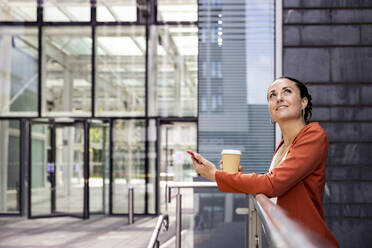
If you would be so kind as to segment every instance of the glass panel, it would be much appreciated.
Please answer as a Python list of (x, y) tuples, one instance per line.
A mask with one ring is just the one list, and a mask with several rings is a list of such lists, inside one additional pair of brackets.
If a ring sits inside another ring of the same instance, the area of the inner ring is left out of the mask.
[(2, 120), (0, 123), (0, 136), (2, 140), (0, 143), (0, 207), (0, 213), (16, 213), (20, 211), (19, 201), (20, 187), (20, 148), (20, 125), (19, 121), (8, 121)]
[(56, 188), (56, 211), (59, 212), (77, 214), (81, 215), (83, 213), (84, 203), (84, 129), (83, 124), (77, 124), (74, 126), (56, 127), (56, 172), (55, 176)]
[(189, 203), (189, 206), (183, 203), (183, 208), (185, 208), (186, 216), (182, 219), (188, 224), (184, 229), (188, 229), (190, 234), (185, 236), (183, 242), (188, 243), (193, 245), (187, 247), (200, 248), (214, 248), (235, 247), (239, 248), (248, 247), (248, 215), (239, 215), (236, 211), (237, 208), (248, 208), (248, 197), (243, 194), (229, 194), (217, 193), (218, 189), (194, 189), (193, 205)]
[(145, 138), (145, 120), (117, 120), (114, 122), (113, 139), (113, 213), (128, 213), (128, 185), (133, 185), (134, 189), (134, 209), (135, 213), (144, 213), (145, 209)]
[(146, 54), (145, 29), (143, 26), (132, 26), (128, 27), (118, 26), (117, 27), (97, 26), (96, 59), (96, 110), (97, 116), (145, 116), (145, 70), (146, 62), (145, 58)]
[(38, 90), (38, 33), (37, 28), (15, 27), (2, 27), (0, 30), (0, 88), (0, 115), (7, 116), (37, 116)]
[(31, 164), (32, 168), (31, 181), (31, 216), (50, 214), (51, 212), (51, 194), (52, 187), (51, 183), (53, 179), (52, 174), (54, 171), (54, 163), (48, 163), (48, 159), (51, 160), (51, 154), (50, 133), (50, 129), (47, 125), (41, 124), (33, 124), (31, 128), (31, 157), (32, 159)]
[(137, 15), (136, 0), (97, 0), (97, 21), (102, 22), (115, 22), (119, 21), (134, 22), (137, 20)]
[(241, 150), (242, 154), (241, 164), (245, 172), (252, 172), (263, 173), (269, 168), (274, 146), (274, 127), (270, 123), (270, 118), (266, 98), (267, 89), (274, 79), (274, 70), (275, 56), (274, 52), (275, 30), (275, 9), (274, 0), (237, 1), (233, 8), (224, 1), (216, 1), (212, 4), (208, 1), (199, 1), (199, 20), (200, 40), (199, 47), (200, 51), (199, 60), (200, 65), (199, 92), (199, 127), (198, 132), (200, 153), (204, 155), (215, 164), (219, 164), (222, 149), (236, 149)]
[(157, 155), (157, 151), (156, 147), (157, 143), (157, 132), (156, 121), (152, 119), (153, 120), (149, 120), (148, 136), (149, 148), (148, 158), (149, 164), (149, 171), (148, 178), (149, 176), (147, 188), (148, 192), (148, 210), (150, 214), (154, 214), (156, 210), (155, 208), (156, 204), (156, 187), (157, 173), (156, 169)]
[[(191, 160), (186, 152), (187, 150), (196, 151), (197, 147), (197, 123), (180, 123), (176, 122), (171, 124), (163, 125), (161, 127), (160, 162), (160, 192), (161, 212), (166, 213), (166, 206), (165, 202), (166, 188), (167, 183), (173, 181), (192, 181), (197, 175), (193, 169)], [(193, 197), (189, 195), (186, 197)]]
[[(248, 197), (243, 194), (230, 194), (220, 193), (217, 188), (213, 189), (191, 189), (186, 188), (181, 189), (182, 201), (182, 247), (189, 248), (216, 248), (235, 247), (239, 248), (248, 247), (248, 215), (239, 215), (236, 211), (237, 208), (248, 208)], [(176, 198), (177, 190), (173, 189), (171, 193), (171, 203), (168, 203), (168, 208), (167, 212), (169, 215), (170, 226), (176, 226)]]
[(44, 21), (62, 21), (67, 22), (72, 21), (70, 22), (85, 21), (90, 21), (90, 0), (44, 0)]
[(157, 19), (160, 21), (188, 21), (192, 22), (197, 21), (197, 15), (198, 7), (197, 0), (157, 0)]
[(100, 124), (98, 123), (91, 123), (89, 133), (90, 137), (89, 140), (90, 144), (89, 151), (90, 156), (89, 169), (90, 176), (89, 177), (89, 195), (90, 205), (89, 203), (90, 212), (99, 212), (104, 213), (106, 209), (106, 203), (107, 205), (106, 196), (107, 196), (106, 191), (108, 184), (108, 162), (109, 144), (108, 140), (109, 136), (109, 125), (105, 123)]
[(149, 114), (152, 116), (160, 115), (161, 116), (197, 116), (197, 99), (198, 79), (197, 74), (198, 68), (197, 64), (198, 58), (198, 30), (196, 26), (152, 26), (149, 44)]
[(42, 107), (43, 115), (54, 116), (89, 116), (91, 113), (91, 54), (92, 50), (91, 27), (45, 27), (43, 34), (43, 82)]
[(16, 0), (6, 1), (2, 0), (1, 2), (0, 0), (0, 21), (36, 21), (37, 19), (37, 11), (36, 0)]

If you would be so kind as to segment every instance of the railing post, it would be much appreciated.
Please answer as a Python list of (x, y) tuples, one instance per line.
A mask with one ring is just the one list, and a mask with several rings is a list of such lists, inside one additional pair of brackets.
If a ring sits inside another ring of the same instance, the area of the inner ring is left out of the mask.
[(134, 189), (132, 185), (129, 185), (128, 190), (128, 223), (129, 225), (134, 223)]
[(249, 210), (249, 234), (248, 247), (251, 248), (260, 248), (262, 247), (261, 230), (261, 222), (259, 218), (253, 202), (253, 196), (249, 194), (249, 204), (248, 202)]
[(180, 193), (180, 188), (177, 188), (177, 192), (176, 207), (176, 248), (181, 248), (181, 240), (182, 222), (182, 196)]

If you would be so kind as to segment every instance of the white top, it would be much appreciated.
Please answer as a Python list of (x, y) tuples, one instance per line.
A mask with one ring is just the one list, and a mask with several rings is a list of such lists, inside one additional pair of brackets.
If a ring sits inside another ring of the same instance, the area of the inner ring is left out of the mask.
[[(275, 154), (270, 166), (269, 171), (270, 174), (271, 172), (274, 168), (275, 163), (277, 156), (279, 152), (279, 149), (276, 154)], [(271, 201), (276, 204), (277, 200), (277, 197), (272, 197), (274, 198), (270, 198)], [(285, 160), (286, 157), (289, 149), (288, 149), (286, 153), (284, 155), (282, 159), (279, 163), (280, 163), (284, 160)]]
[(220, 153), (223, 154), (236, 154), (241, 155), (241, 151), (239, 150), (224, 150)]

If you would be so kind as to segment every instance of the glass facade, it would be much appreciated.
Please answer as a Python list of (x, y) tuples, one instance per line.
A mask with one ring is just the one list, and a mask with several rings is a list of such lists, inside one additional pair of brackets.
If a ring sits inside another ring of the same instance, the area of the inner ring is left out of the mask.
[(37, 2), (34, 0), (13, 0), (11, 1), (0, 1), (0, 21), (36, 21), (37, 19), (37, 10), (36, 12)]
[(91, 90), (92, 86), (91, 79), (91, 62), (92, 46), (91, 29), (87, 27), (73, 27), (64, 26), (60, 27), (45, 27), (43, 31), (42, 42), (43, 40), (42, 59), (42, 111), (44, 116), (91, 116)]
[(128, 196), (128, 186), (133, 186), (136, 195), (134, 203), (135, 207), (135, 213), (145, 213), (145, 189), (146, 185), (145, 162), (145, 120), (116, 120), (114, 123), (113, 135), (114, 139), (113, 154), (114, 161), (113, 168), (113, 213), (128, 213), (128, 206), (127, 202)]
[(89, 208), (92, 213), (108, 213), (109, 209), (108, 203), (109, 191), (109, 127), (110, 129), (109, 123), (100, 121), (90, 123), (89, 128), (89, 197)]
[(0, 62), (0, 116), (37, 116), (38, 92), (38, 34), (38, 29), (34, 27), (16, 27), (7, 26), (3, 27), (0, 27), (0, 49), (1, 53)]
[(182, 21), (189, 22), (193, 22), (197, 21), (198, 15), (197, 17), (198, 0), (157, 0), (157, 20), (162, 21), (172, 22), (170, 21), (178, 22)]
[(162, 26), (151, 26), (149, 50), (150, 53), (149, 60), (150, 67), (148, 72), (149, 74), (149, 114), (152, 116), (197, 116), (197, 68), (198, 46), (198, 37), (197, 39), (198, 30), (196, 26), (186, 26), (180, 25), (174, 26), (164, 25)]
[(0, 137), (2, 137), (2, 141), (0, 144), (0, 156), (1, 160), (0, 165), (0, 213), (16, 213), (20, 211), (19, 197), (20, 195), (20, 188), (21, 184), (20, 179), (20, 170), (21, 166), (20, 159), (20, 122), (13, 120), (9, 121), (5, 120), (0, 120)]
[(31, 124), (31, 139), (30, 146), (31, 160), (29, 164), (29, 170), (30, 174), (28, 180), (31, 180), (30, 199), (30, 216), (34, 217), (43, 216), (57, 216), (63, 214), (70, 214), (76, 216), (82, 216), (84, 209), (84, 146), (84, 123), (72, 123), (56, 124), (37, 122)]
[[(273, 1), (234, 1), (233, 5), (226, 1), (166, 0), (150, 1), (146, 6), (139, 1), (96, 0), (66, 1), (46, 0), (42, 1), (27, 1), (20, 8), (16, 1), (0, 3), (0, 111), (1, 137), (6, 137), (0, 147), (1, 163), (0, 214), (19, 213), (23, 205), (30, 217), (66, 215), (87, 218), (92, 214), (128, 214), (128, 189), (130, 185), (134, 188), (135, 214), (156, 214), (167, 211), (165, 189), (168, 182), (199, 180), (185, 150), (199, 151), (210, 160), (218, 164), (221, 148), (241, 149), (243, 153), (242, 164), (244, 169), (261, 172), (268, 163), (274, 146), (274, 128), (270, 125), (264, 97), (253, 92), (265, 92), (274, 75), (274, 14)], [(210, 206), (208, 195), (191, 192), (185, 194), (185, 208), (201, 210), (196, 217), (190, 214), (185, 220), (189, 229), (211, 230), (224, 221), (242, 220), (221, 206)], [(223, 194), (216, 194), (211, 201), (231, 206), (246, 199), (230, 198)], [(218, 212), (218, 220), (203, 227), (203, 220)], [(19, 133), (25, 128), (25, 144), (23, 149)], [(22, 180), (21, 158), (26, 162)], [(19, 200), (26, 196), (24, 204)], [(10, 120), (16, 116), (20, 120)], [(171, 204), (168, 209), (175, 209)]]
[(97, 0), (97, 21), (102, 22), (118, 22), (116, 21), (125, 22), (135, 22), (137, 19), (137, 15), (136, 0)]
[(44, 21), (53, 22), (73, 22), (75, 21), (86, 22), (90, 21), (90, 0), (44, 0), (43, 3), (44, 16), (43, 14)]
[[(234, 0), (219, 0), (215, 1), (201, 0), (199, 4), (199, 104), (198, 127), (199, 152), (212, 162), (218, 165), (221, 158), (221, 150), (226, 149), (236, 149), (242, 152), (240, 163), (245, 173), (253, 172), (263, 173), (268, 169), (275, 144), (275, 129), (270, 123), (270, 117), (265, 96), (268, 88), (274, 79), (275, 51), (275, 0), (258, 1)], [(195, 214), (190, 217), (195, 223), (190, 227), (194, 236), (192, 237), (193, 247), (248, 247), (245, 237), (248, 232), (247, 227), (247, 215), (237, 215), (236, 208), (246, 208), (248, 200), (246, 196), (241, 194), (228, 194), (216, 193), (216, 190), (209, 190), (207, 194), (201, 190), (194, 190), (194, 200)], [(195, 181), (204, 179), (194, 178)]]
[(219, 1), (200, 1), (199, 10), (199, 62), (200, 66), (199, 73), (199, 128), (198, 135), (200, 152), (206, 155), (208, 159), (217, 164), (221, 158), (220, 152), (224, 149), (237, 149), (242, 151), (241, 164), (245, 171), (265, 172), (271, 161), (275, 138), (275, 129), (270, 123), (270, 117), (266, 97), (267, 89), (274, 79), (275, 51), (275, 0), (255, 1), (236, 0), (232, 6), (229, 1)]
[(145, 86), (146, 64), (146, 49), (145, 26), (98, 26), (96, 33), (96, 54), (95, 58), (96, 66), (96, 89), (95, 93), (96, 111), (97, 116), (145, 116)]

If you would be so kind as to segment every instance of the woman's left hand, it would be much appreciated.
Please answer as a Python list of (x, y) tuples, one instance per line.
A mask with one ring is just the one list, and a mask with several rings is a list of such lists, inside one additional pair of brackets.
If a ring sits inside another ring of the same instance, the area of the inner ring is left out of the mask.
[[(197, 153), (194, 153), (195, 158), (196, 159), (192, 158), (193, 162), (193, 166), (194, 168), (201, 176), (206, 178), (212, 181), (215, 181), (215, 173), (217, 170), (215, 165), (209, 161), (204, 158), (204, 157)], [(195, 160), (197, 159), (200, 163), (199, 163)]]

